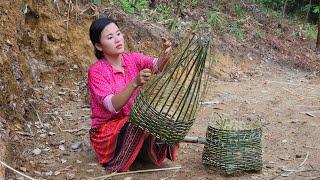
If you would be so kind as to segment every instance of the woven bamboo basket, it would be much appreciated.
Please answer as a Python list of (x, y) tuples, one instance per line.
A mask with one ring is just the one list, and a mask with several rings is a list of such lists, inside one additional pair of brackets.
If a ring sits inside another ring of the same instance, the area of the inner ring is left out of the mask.
[(208, 42), (204, 43), (194, 36), (187, 42), (186, 46), (181, 46), (176, 50), (177, 54), (173, 56), (173, 60), (167, 68), (161, 75), (153, 76), (151, 80), (147, 84), (143, 86), (133, 105), (129, 119), (130, 122), (149, 132), (168, 144), (173, 145), (180, 142), (185, 136), (194, 122), (196, 110), (199, 104), (200, 94), (202, 87), (202, 76), (205, 65), (208, 46)]
[(207, 129), (206, 138), (206, 143), (203, 151), (202, 160), (204, 164), (213, 166), (219, 169), (223, 172), (227, 174), (232, 174), (237, 172), (248, 171), (258, 171), (262, 169), (262, 153), (261, 144), (262, 132), (260, 124), (256, 122), (240, 121), (232, 121), (228, 119), (221, 119), (210, 123)]

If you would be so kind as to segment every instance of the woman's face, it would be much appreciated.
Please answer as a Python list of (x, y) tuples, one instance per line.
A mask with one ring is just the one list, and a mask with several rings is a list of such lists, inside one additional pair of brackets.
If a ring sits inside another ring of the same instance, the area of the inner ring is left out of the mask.
[(98, 50), (103, 51), (104, 54), (110, 56), (118, 55), (123, 53), (124, 51), (124, 39), (122, 34), (119, 29), (115, 23), (110, 23), (105, 27), (101, 33), (100, 39), (100, 43), (95, 45)]

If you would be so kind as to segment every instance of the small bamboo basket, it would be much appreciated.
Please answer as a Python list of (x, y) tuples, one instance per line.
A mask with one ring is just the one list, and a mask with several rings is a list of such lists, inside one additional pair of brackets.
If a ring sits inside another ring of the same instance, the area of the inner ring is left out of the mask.
[(201, 40), (194, 36), (183, 45), (175, 51), (178, 52), (172, 57), (174, 58), (170, 64), (162, 74), (157, 76), (153, 76), (151, 80), (147, 84), (143, 86), (133, 105), (129, 119), (130, 122), (149, 132), (163, 141), (170, 145), (173, 145), (180, 142), (185, 136), (195, 121), (195, 113), (199, 104), (200, 94), (203, 88), (202, 83), (202, 77), (205, 65), (208, 47), (208, 42), (203, 43)]
[(203, 151), (202, 160), (204, 164), (213, 166), (219, 169), (227, 174), (231, 174), (244, 171), (258, 171), (262, 169), (262, 154), (261, 143), (262, 133), (261, 126), (258, 122), (238, 121), (232, 121), (229, 119), (221, 119), (210, 123), (207, 129), (206, 138), (206, 143)]

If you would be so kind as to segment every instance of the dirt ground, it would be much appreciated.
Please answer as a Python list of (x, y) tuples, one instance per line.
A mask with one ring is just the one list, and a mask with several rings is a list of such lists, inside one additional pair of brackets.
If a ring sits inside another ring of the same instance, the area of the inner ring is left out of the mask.
[[(189, 133), (190, 136), (205, 136), (207, 125), (212, 118), (214, 113), (227, 114), (232, 117), (259, 115), (264, 123), (263, 132), (263, 159), (264, 165), (261, 172), (239, 174), (231, 177), (235, 179), (268, 179), (272, 178), (283, 179), (312, 179), (320, 176), (320, 133), (319, 129), (320, 123), (320, 99), (319, 78), (310, 73), (305, 72), (279, 65), (271, 60), (265, 59), (260, 62), (246, 60), (239, 62), (221, 57), (222, 61), (216, 65), (216, 68), (236, 75), (222, 79), (212, 78), (205, 101), (210, 103), (206, 105), (201, 105), (194, 125)], [(76, 89), (50, 87), (44, 92), (48, 96), (56, 98), (55, 108), (42, 113), (42, 123), (36, 122), (36, 130), (32, 125), (28, 134), (15, 135), (14, 140), (21, 159), (17, 159), (20, 170), (36, 178), (53, 179), (85, 179), (105, 175), (106, 173), (98, 164), (88, 142), (88, 130), (90, 126), (90, 107), (84, 100), (85, 91), (81, 90), (81, 81)], [(181, 169), (162, 172), (124, 175), (114, 179), (223, 179), (227, 178), (212, 168), (208, 168), (201, 163), (203, 145), (181, 143), (177, 162), (166, 161), (162, 167), (172, 167), (181, 166)], [(133, 170), (157, 168), (149, 164), (134, 163)], [(11, 173), (13, 179), (19, 177)]]

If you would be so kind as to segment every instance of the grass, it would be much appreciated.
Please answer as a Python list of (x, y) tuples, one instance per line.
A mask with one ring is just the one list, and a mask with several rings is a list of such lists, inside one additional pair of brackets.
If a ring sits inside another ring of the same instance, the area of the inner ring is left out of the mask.
[(140, 11), (147, 9), (149, 5), (149, 1), (145, 0), (137, 0), (135, 4), (132, 4), (131, 0), (118, 0), (120, 1), (116, 1), (118, 6), (119, 6), (126, 12), (130, 14), (134, 14)]
[(244, 38), (245, 30), (240, 28), (238, 25), (237, 21), (231, 21), (229, 25), (229, 29), (230, 33), (231, 33), (236, 37), (242, 40)]
[(212, 26), (214, 30), (223, 30), (221, 29), (225, 26), (226, 22), (226, 19), (221, 15), (214, 11), (209, 15), (209, 16), (207, 20), (207, 23), (211, 25)]
[(307, 37), (312, 39), (316, 39), (317, 37), (317, 30), (318, 32), (317, 27), (316, 25), (312, 25), (309, 23), (306, 24), (304, 24), (304, 32), (306, 36)]

